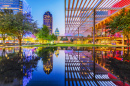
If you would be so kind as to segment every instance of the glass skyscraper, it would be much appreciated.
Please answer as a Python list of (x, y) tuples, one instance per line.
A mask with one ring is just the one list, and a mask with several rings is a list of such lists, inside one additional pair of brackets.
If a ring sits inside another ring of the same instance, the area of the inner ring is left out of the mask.
[(1, 10), (6, 9), (12, 9), (15, 15), (17, 12), (23, 12), (24, 15), (25, 13), (29, 15), (31, 15), (31, 8), (27, 3), (25, 0), (0, 0), (0, 8)]
[(47, 26), (48, 27), (50, 32), (48, 33), (52, 34), (53, 31), (52, 26), (53, 21), (52, 14), (48, 11), (44, 13), (46, 14), (43, 15), (43, 24)]

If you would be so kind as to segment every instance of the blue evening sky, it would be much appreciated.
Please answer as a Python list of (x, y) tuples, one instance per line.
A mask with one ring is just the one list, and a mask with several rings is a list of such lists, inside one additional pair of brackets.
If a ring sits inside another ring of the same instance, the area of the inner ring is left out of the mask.
[(38, 27), (42, 27), (43, 23), (43, 15), (46, 11), (50, 11), (53, 17), (53, 33), (57, 27), (58, 28), (60, 32), (60, 36), (62, 33), (62, 36), (65, 32), (65, 17), (64, 4), (64, 0), (26, 0), (28, 4), (29, 4), (32, 9), (32, 15), (34, 20), (37, 20), (38, 26)]

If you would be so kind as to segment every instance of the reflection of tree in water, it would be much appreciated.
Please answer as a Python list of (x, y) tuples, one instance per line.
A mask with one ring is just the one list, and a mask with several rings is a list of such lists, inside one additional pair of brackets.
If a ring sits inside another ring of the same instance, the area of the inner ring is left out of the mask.
[(19, 53), (12, 53), (8, 54), (8, 58), (3, 58), (0, 62), (0, 85), (7, 85), (7, 84), (9, 85), (13, 84), (14, 85), (18, 85), (22, 84), (22, 80), (24, 84), (23, 77), (27, 77), (27, 78), (31, 75), (29, 75), (30, 73), (28, 72), (32, 72), (32, 68), (36, 68), (38, 60), (38, 58), (36, 58), (32, 57), (32, 58), (33, 59), (28, 62), (24, 62), (26, 61), (22, 60), (26, 58), (22, 55), (21, 51), (21, 49)]
[(38, 57), (41, 57), (43, 62), (43, 69), (45, 73), (49, 75), (52, 71), (53, 67), (53, 54), (56, 49), (57, 51), (57, 47), (49, 47), (45, 48), (43, 47), (39, 49), (37, 53)]
[(113, 58), (109, 58), (107, 64), (110, 66), (107, 66), (108, 69), (114, 73), (116, 74), (114, 75), (118, 75), (123, 82), (125, 81), (129, 81), (130, 84), (130, 63), (129, 62), (125, 62), (117, 60)]
[(58, 59), (59, 51), (58, 49), (55, 53), (55, 55)]

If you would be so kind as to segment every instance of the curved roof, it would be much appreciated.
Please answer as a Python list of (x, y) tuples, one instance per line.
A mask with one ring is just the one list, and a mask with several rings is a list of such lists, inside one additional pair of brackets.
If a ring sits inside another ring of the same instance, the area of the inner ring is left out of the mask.
[[(85, 35), (79, 34), (79, 36), (83, 36)], [(78, 36), (78, 34), (74, 35), (77, 36)]]
[(59, 32), (58, 28), (56, 28), (55, 32)]
[(52, 15), (49, 11), (45, 12), (44, 16), (45, 15), (49, 15), (52, 16)]
[(27, 33), (22, 36), (25, 38), (35, 38), (37, 37), (30, 32)]

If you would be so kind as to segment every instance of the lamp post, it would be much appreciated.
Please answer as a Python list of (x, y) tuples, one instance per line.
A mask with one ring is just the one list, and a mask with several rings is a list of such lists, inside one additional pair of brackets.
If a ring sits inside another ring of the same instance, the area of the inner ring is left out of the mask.
[(93, 44), (95, 44), (95, 8), (94, 10), (94, 14), (93, 18), (94, 16), (93, 24), (94, 22), (93, 27), (94, 27), (93, 30)]

